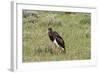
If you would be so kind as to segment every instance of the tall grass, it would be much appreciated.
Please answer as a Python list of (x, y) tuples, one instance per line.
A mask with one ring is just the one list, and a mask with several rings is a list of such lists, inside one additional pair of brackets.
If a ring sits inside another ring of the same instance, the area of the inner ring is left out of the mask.
[[(53, 61), (70, 60), (81, 60), (90, 59), (91, 57), (91, 33), (90, 35), (91, 31), (91, 14), (87, 13), (68, 13), (67, 15), (67, 12), (58, 12), (40, 11), (35, 11), (23, 10), (23, 62), (27, 62), (44, 61)], [(61, 35), (65, 42), (66, 52), (66, 54), (61, 54), (63, 53), (56, 54), (55, 50), (54, 45), (50, 40), (47, 33), (48, 27), (52, 27), (52, 29), (56, 31)]]

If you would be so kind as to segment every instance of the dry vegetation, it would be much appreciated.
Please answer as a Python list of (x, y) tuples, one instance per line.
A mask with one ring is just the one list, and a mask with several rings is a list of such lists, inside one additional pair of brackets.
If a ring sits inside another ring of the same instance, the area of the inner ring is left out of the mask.
[[(91, 45), (90, 47), (91, 41), (91, 33), (90, 35), (91, 29), (91, 14), (87, 13), (76, 13), (58, 12), (40, 11), (35, 11), (23, 10), (23, 62), (27, 62), (42, 61), (53, 61), (70, 60), (81, 60), (90, 59), (91, 57)], [(65, 42), (66, 50), (66, 54), (56, 54), (53, 52), (52, 54), (52, 48), (53, 44), (52, 43), (49, 39), (48, 34), (46, 33), (48, 29), (48, 27), (52, 27), (53, 29), (54, 30), (58, 32), (63, 38)]]

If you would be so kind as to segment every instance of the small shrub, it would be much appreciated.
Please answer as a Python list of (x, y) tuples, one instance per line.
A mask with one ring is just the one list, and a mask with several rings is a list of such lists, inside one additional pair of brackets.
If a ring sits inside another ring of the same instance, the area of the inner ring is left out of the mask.
[(25, 24), (26, 21), (26, 23), (30, 22), (28, 23), (36, 23), (38, 20), (39, 15), (37, 11), (29, 11), (25, 10), (24, 12), (23, 10), (23, 16), (24, 20), (23, 18)]
[(27, 17), (29, 23), (35, 23), (39, 20), (37, 18), (33, 16), (28, 16), (30, 17)]
[(58, 25), (56, 26), (62, 25), (62, 20), (56, 17), (57, 16), (51, 16), (53, 15), (49, 16), (51, 15), (47, 16), (47, 21), (48, 23), (46, 24), (51, 25)]
[(84, 15), (80, 20), (80, 24), (90, 24), (91, 23), (91, 19), (89, 15)]

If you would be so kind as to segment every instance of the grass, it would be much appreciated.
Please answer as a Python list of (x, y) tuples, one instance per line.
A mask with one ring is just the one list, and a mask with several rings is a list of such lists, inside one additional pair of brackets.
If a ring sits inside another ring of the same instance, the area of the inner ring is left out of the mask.
[[(58, 12), (40, 11), (33, 11), (23, 10), (23, 62), (32, 62), (49, 61), (54, 61), (71, 60), (83, 60), (90, 59), (91, 57), (91, 14), (87, 13), (70, 13), (70, 14), (66, 12)], [(58, 32), (63, 38), (65, 42), (66, 52), (66, 54), (61, 54), (63, 53), (57, 54), (55, 53), (53, 45), (49, 38), (47, 33), (48, 27), (52, 27), (53, 29), (54, 30)]]

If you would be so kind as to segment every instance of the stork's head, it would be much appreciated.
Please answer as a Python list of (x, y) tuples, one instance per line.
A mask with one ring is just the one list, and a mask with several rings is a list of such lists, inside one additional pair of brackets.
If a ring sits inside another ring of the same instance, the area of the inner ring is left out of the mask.
[(48, 32), (52, 32), (52, 28), (48, 28)]

